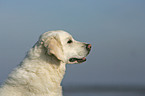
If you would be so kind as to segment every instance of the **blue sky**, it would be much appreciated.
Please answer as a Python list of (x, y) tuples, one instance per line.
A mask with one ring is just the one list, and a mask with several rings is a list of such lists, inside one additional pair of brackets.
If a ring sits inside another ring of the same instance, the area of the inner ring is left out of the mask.
[(63, 84), (71, 84), (75, 83), (90, 84), (124, 84), (145, 85), (145, 47), (145, 5), (145, 0), (63, 0), (59, 1), (53, 0), (6, 0), (0, 0), (0, 51), (0, 82), (7, 78), (8, 73), (20, 63), (23, 59), (27, 52), (34, 44), (38, 39), (39, 35), (47, 31), (51, 30), (55, 30), (59, 29), (68, 31), (76, 40), (87, 42), (92, 44), (93, 48), (85, 63), (81, 64), (71, 65), (67, 65), (67, 71), (64, 79)]

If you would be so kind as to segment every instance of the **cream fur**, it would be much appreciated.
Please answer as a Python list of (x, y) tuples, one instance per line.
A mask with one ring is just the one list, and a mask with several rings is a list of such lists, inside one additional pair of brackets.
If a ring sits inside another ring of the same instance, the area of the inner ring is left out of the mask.
[[(9, 74), (8, 78), (3, 84), (0, 89), (0, 96), (62, 96), (62, 91), (61, 82), (65, 73), (66, 67), (65, 69), (66, 63), (69, 63), (69, 61), (68, 61), (70, 57), (79, 57), (83, 57), (87, 55), (86, 49), (81, 47), (85, 44), (74, 40), (75, 46), (73, 49), (74, 50), (78, 49), (81, 51), (74, 51), (70, 53), (69, 54), (70, 49), (67, 47), (70, 47), (70, 45), (66, 45), (65, 43), (66, 41), (66, 37), (68, 37), (72, 39), (71, 35), (66, 32), (59, 30), (57, 31), (53, 31), (47, 32), (41, 35), (39, 39), (35, 45), (29, 50), (26, 56), (19, 66), (13, 70), (11, 74)], [(71, 53), (72, 55), (72, 56), (70, 55)]]

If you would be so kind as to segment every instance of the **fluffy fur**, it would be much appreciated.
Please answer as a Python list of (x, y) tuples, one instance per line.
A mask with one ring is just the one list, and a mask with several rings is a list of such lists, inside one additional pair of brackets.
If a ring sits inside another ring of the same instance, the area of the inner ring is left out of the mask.
[[(70, 58), (83, 58), (88, 55), (89, 51), (86, 48), (86, 44), (84, 43), (79, 42), (73, 39), (71, 35), (64, 31), (59, 30), (57, 31), (50, 31), (42, 34), (39, 39), (36, 43), (28, 52), (25, 58), (24, 59), (17, 68), (12, 71), (11, 74), (9, 74), (8, 78), (3, 84), (0, 89), (0, 96), (62, 96), (62, 91), (61, 82), (65, 73), (65, 69), (66, 63), (74, 64), (75, 63), (80, 63), (75, 60), (70, 62)], [(68, 40), (72, 40), (72, 43), (68, 43)]]

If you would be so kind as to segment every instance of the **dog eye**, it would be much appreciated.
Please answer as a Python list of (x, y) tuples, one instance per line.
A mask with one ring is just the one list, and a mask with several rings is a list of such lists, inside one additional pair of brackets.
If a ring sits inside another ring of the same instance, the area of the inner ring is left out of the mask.
[(66, 43), (72, 43), (72, 40), (70, 40)]

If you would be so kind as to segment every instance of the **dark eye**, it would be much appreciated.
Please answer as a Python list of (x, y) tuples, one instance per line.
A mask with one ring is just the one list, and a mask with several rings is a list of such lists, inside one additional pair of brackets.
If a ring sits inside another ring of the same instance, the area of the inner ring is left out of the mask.
[(70, 40), (66, 43), (70, 43), (68, 44), (72, 43), (72, 40)]

